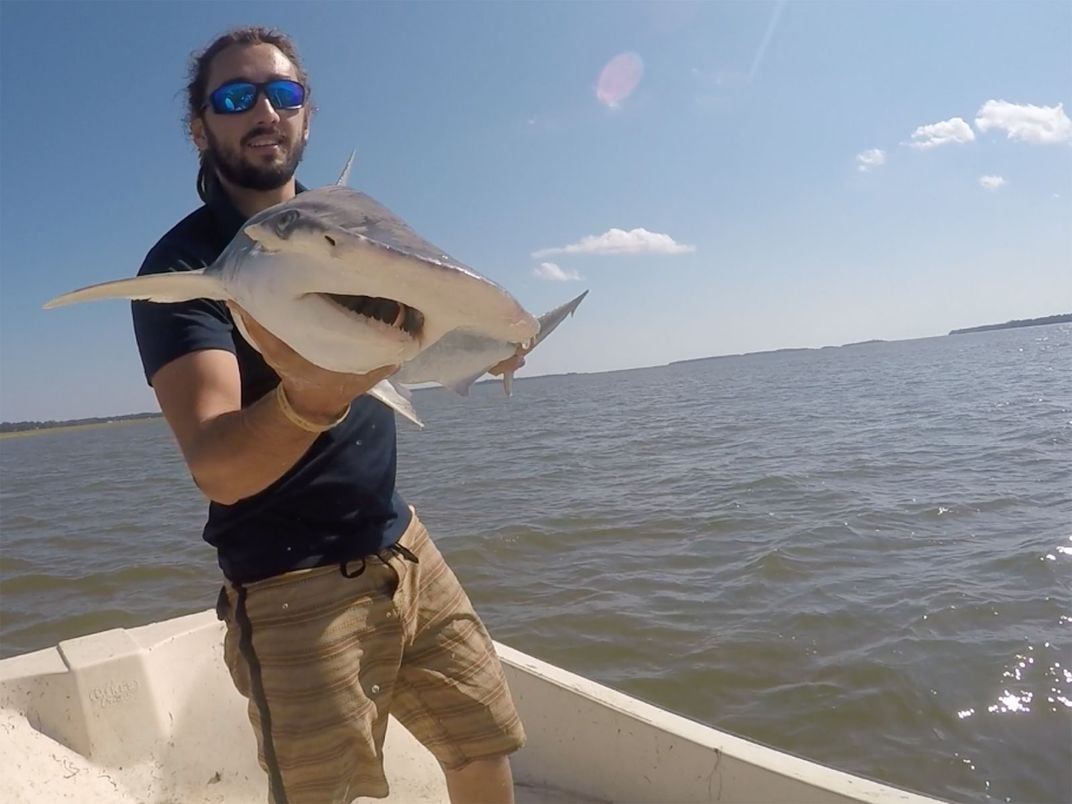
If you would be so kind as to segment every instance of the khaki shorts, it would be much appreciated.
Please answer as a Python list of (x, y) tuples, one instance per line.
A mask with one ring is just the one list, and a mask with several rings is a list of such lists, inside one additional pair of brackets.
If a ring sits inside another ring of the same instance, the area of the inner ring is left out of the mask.
[(269, 776), (269, 801), (290, 804), (351, 802), (357, 796), (384, 797), (390, 792), (383, 770), (382, 744), (391, 713), (449, 769), (458, 769), (475, 760), (506, 755), (523, 746), (524, 733), (490, 638), (461, 586), (415, 515), (398, 546), (363, 560), (300, 571), (246, 585), (226, 584), (221, 616), (226, 622), (225, 659), (236, 687), (249, 701), (248, 714), (257, 736), (259, 761)]

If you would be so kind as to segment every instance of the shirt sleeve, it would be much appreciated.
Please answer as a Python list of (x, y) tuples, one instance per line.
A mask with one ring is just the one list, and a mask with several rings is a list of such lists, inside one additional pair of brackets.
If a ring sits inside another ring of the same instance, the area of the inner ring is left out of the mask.
[[(134, 331), (146, 379), (150, 386), (156, 371), (176, 359), (192, 352), (208, 349), (221, 349), (234, 353), (233, 323), (225, 304), (218, 300), (197, 299), (178, 303), (160, 303), (137, 301), (131, 303)], [(181, 249), (163, 242), (149, 252), (138, 274), (143, 275), (208, 267), (206, 262), (192, 257)]]

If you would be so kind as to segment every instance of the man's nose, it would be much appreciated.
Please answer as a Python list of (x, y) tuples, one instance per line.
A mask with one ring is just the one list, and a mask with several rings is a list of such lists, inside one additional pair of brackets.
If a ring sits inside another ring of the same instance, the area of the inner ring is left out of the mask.
[(252, 110), (255, 122), (259, 125), (264, 124), (273, 125), (281, 119), (279, 113), (272, 105), (267, 96), (267, 92), (261, 91), (258, 94)]

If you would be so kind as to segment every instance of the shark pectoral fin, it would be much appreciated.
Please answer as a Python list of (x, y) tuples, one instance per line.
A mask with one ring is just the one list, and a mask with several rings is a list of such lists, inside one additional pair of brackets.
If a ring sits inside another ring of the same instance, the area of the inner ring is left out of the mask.
[(465, 377), (461, 379), (444, 384), (447, 388), (464, 397), (468, 396), (472, 385), (486, 373), (486, 370), (482, 370), (478, 373)]
[(399, 383), (393, 383), (388, 380), (388, 382), (391, 386), (403, 399), (412, 404), (413, 396), (411, 389), (406, 386)]
[(388, 380), (383, 380), (367, 392), (371, 396), (389, 407), (405, 418), (411, 421), (421, 429), (425, 426), (412, 405), (412, 395), (405, 389), (397, 387)]
[(48, 309), (86, 301), (121, 298), (143, 300), (162, 303), (172, 303), (201, 298), (216, 299), (230, 298), (215, 275), (206, 274), (204, 269), (194, 270), (152, 274), (91, 285), (59, 296), (44, 304), (44, 308)]

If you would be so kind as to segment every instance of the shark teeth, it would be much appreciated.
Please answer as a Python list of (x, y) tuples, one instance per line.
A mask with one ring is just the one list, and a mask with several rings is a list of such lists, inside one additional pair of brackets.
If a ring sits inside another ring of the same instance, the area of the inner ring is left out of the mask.
[(424, 315), (418, 310), (391, 299), (354, 295), (324, 293), (323, 295), (342, 307), (365, 317), (376, 320), (410, 335), (418, 335), (424, 323)]

